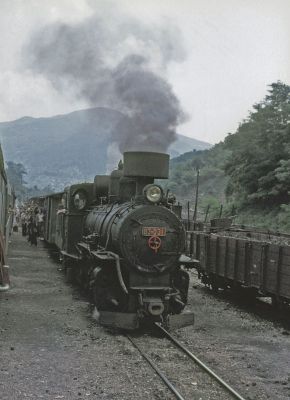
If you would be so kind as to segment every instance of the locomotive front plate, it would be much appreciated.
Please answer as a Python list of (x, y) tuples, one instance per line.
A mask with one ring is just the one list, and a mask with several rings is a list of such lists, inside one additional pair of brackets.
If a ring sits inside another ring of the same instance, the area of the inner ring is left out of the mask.
[(147, 237), (158, 236), (166, 236), (166, 227), (142, 227), (142, 235)]

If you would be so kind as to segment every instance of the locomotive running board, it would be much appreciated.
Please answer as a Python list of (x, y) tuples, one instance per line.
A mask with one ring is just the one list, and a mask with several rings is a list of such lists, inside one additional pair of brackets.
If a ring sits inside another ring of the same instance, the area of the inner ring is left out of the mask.
[(188, 326), (190, 326), (194, 324), (194, 314), (189, 312), (190, 313), (177, 314), (173, 315), (169, 315), (167, 321), (167, 325), (169, 331), (181, 328)]
[(139, 326), (139, 321), (136, 313), (124, 313), (114, 312), (100, 311), (99, 322), (101, 325), (115, 328), (131, 330), (137, 329)]

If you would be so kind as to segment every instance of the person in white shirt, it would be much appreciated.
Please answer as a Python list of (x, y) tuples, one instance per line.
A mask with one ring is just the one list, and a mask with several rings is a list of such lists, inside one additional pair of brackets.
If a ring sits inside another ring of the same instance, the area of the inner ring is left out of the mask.
[(43, 236), (44, 217), (43, 211), (41, 209), (36, 215), (36, 221), (38, 233), (38, 236)]

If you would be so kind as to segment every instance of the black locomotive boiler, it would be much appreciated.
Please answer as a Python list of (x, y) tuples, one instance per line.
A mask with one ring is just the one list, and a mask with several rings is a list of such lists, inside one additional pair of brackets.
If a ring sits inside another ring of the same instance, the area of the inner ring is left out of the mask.
[(193, 313), (181, 313), (187, 302), (189, 275), (181, 261), (185, 242), (185, 233), (181, 218), (181, 206), (175, 204), (174, 197), (165, 193), (159, 184), (154, 183), (154, 179), (168, 179), (169, 159), (168, 154), (147, 152), (124, 152), (124, 162), (110, 175), (97, 175), (93, 183), (86, 183), (70, 186), (62, 193), (54, 194), (46, 198), (46, 219), (45, 236), (48, 241), (57, 245), (60, 250), (68, 278), (78, 280), (91, 294), (94, 303), (100, 315), (100, 322), (105, 325), (123, 328), (135, 329), (144, 321), (158, 321), (171, 328), (193, 324)]

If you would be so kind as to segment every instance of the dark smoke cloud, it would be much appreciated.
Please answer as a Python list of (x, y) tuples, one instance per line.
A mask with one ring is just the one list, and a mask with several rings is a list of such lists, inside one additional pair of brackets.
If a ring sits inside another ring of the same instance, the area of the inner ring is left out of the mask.
[(58, 23), (50, 25), (34, 34), (23, 53), (23, 58), (26, 66), (34, 72), (44, 75), (53, 85), (58, 90), (64, 91), (69, 87), (73, 89), (75, 95), (86, 99), (90, 105), (115, 108), (123, 113), (124, 117), (113, 134), (112, 141), (117, 142), (121, 152), (128, 150), (152, 150), (165, 151), (175, 139), (177, 125), (185, 119), (178, 100), (174, 94), (170, 85), (163, 77), (169, 63), (173, 61), (177, 62), (185, 59), (179, 31), (175, 27), (155, 26), (148, 27), (128, 18), (119, 21), (115, 15), (109, 20), (95, 15), (80, 23), (72, 25)]
[[(175, 129), (179, 122), (181, 111), (178, 100), (172, 92), (170, 85), (164, 80), (149, 70), (145, 60), (142, 56), (132, 55), (125, 58), (118, 66), (113, 74), (115, 85), (115, 90), (118, 97), (128, 108), (128, 113), (131, 113), (131, 119), (125, 118), (120, 125), (115, 140), (119, 142), (121, 151), (142, 149), (148, 151), (153, 149), (163, 151), (167, 149), (167, 146), (175, 140)], [(133, 132), (134, 138), (131, 137)]]

